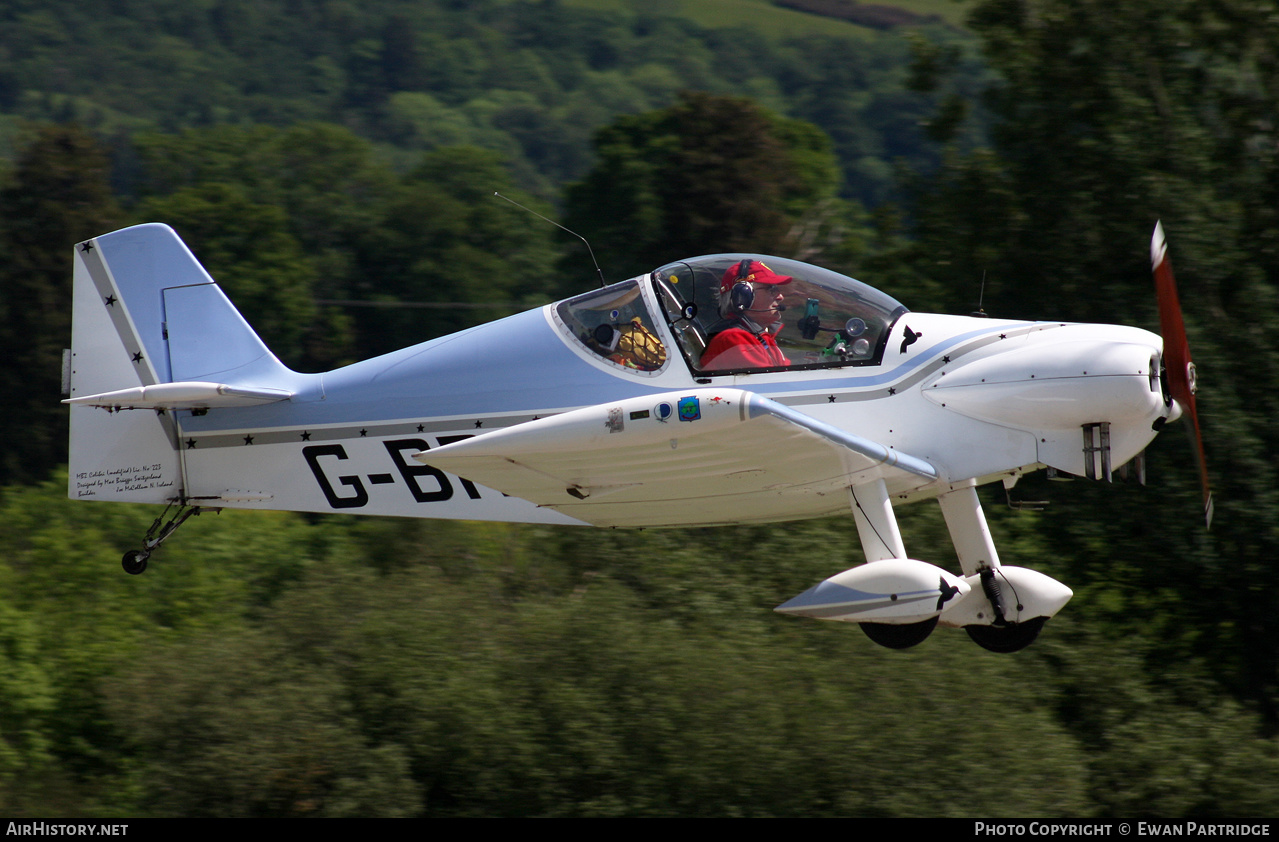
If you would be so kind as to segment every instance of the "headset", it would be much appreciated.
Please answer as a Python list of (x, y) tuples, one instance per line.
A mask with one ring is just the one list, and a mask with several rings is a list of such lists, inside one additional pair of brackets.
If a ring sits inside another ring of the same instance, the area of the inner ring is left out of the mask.
[(727, 316), (739, 317), (751, 309), (755, 298), (755, 292), (752, 285), (744, 279), (750, 277), (752, 260), (746, 259), (737, 264), (736, 281), (728, 292), (727, 300), (723, 308), (723, 315)]

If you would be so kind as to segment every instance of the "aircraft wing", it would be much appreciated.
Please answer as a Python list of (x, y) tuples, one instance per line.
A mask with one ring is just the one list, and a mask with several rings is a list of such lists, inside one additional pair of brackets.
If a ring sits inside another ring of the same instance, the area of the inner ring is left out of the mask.
[(774, 521), (848, 512), (847, 488), (883, 477), (892, 489), (918, 488), (938, 478), (936, 469), (926, 461), (848, 433), (770, 399), (743, 390), (703, 388), (634, 398), (583, 408), (527, 422), (415, 454), (418, 461), (598, 526), (665, 526)]

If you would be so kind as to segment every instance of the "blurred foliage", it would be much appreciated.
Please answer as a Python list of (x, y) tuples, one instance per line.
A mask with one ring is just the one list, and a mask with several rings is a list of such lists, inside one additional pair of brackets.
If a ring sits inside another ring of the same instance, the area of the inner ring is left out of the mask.
[(380, 160), (372, 145), (338, 126), (309, 124), (280, 129), (266, 127), (189, 130), (177, 136), (146, 135), (139, 138), (139, 187), (144, 196), (132, 211), (136, 221), (162, 219), (173, 225), (280, 357), (300, 370), (321, 370), (393, 350), (546, 302), (555, 280), (551, 275), (553, 227), (493, 196), (497, 190), (526, 204), (539, 204), (514, 186), (496, 154), (471, 147), (450, 147), (423, 154), (414, 168), (401, 175)]
[[(565, 225), (591, 242), (596, 258), (611, 271), (627, 277), (651, 270), (656, 265), (698, 253), (753, 251), (790, 256), (803, 250), (811, 260), (820, 256), (832, 231), (812, 232), (814, 218), (821, 214), (851, 220), (857, 211), (835, 196), (838, 168), (826, 137), (812, 125), (779, 117), (747, 99), (684, 93), (674, 107), (619, 120), (601, 130), (595, 140), (598, 162), (584, 180), (567, 187)], [(576, 274), (588, 276), (590, 265), (583, 248), (577, 248)], [(840, 248), (849, 240), (847, 227), (835, 225)]]
[(121, 214), (109, 186), (110, 159), (99, 143), (84, 130), (73, 126), (45, 126), (33, 132), (8, 178), (0, 181), (0, 354), (6, 363), (0, 369), (0, 389), (6, 397), (6, 411), (0, 414), (0, 439), (7, 443), (0, 451), (0, 482), (28, 482), (42, 478), (51, 466), (61, 462), (68, 430), (65, 413), (58, 403), (63, 351), (69, 336), (73, 244), (117, 225)]
[[(566, 528), (334, 517), (314, 522), (289, 514), (232, 512), (194, 519), (140, 578), (121, 575), (112, 548), (135, 540), (149, 514), (138, 507), (76, 504), (53, 483), (10, 492), (0, 504), (0, 520), (13, 536), (0, 608), (10, 620), (0, 676), (23, 676), (1, 712), (6, 745), (0, 785), (7, 813), (218, 816), (471, 815), (777, 815), (946, 816), (1263, 814), (1274, 807), (1275, 741), (1258, 738), (1256, 719), (1236, 704), (1181, 704), (1106, 634), (1066, 612), (1033, 648), (1013, 657), (979, 652), (961, 635), (945, 631), (910, 653), (877, 649), (850, 627), (793, 620), (767, 609), (846, 561), (856, 536), (846, 518), (773, 528), (604, 532)], [(935, 507), (902, 511), (907, 540), (920, 547), (945, 534)], [(1024, 549), (997, 513), (991, 520), (1007, 555)], [(1001, 786), (986, 782), (991, 766), (1001, 769)], [(1203, 674), (1183, 664), (1182, 681)]]
[[(910, 53), (902, 36), (841, 26), (811, 27), (782, 38), (767, 14), (735, 14), (729, 27), (700, 25), (678, 10), (616, 7), (594, 10), (551, 0), (508, 0), (319, 2), (216, 0), (186, 5), (160, 0), (5, 3), (0, 12), (0, 112), (38, 121), (80, 122), (122, 146), (139, 130), (174, 134), (191, 127), (273, 125), (326, 122), (347, 126), (380, 143), (400, 162), (444, 146), (473, 145), (498, 153), (520, 187), (551, 200), (565, 181), (581, 178), (592, 163), (590, 141), (597, 128), (618, 116), (669, 106), (682, 89), (751, 96), (780, 113), (815, 123), (832, 136), (847, 180), (846, 197), (877, 203), (897, 194), (890, 161), (905, 157), (915, 166), (934, 167), (938, 159), (918, 121), (927, 117), (934, 94), (911, 91), (904, 85)], [(980, 66), (970, 61), (964, 68), (977, 75)], [(937, 23), (929, 31), (955, 32)]]

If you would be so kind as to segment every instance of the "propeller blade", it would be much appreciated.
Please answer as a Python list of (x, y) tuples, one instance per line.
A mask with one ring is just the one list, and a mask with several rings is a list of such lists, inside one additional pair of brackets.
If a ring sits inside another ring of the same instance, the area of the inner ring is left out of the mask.
[(1174, 277), (1167, 255), (1166, 239), (1161, 223), (1157, 221), (1151, 244), (1151, 255), (1164, 349), (1163, 356), (1170, 394), (1190, 419), (1191, 427), (1187, 428), (1199, 469), (1206, 522), (1210, 528), (1213, 512), (1213, 504), (1195, 400), (1197, 387), (1195, 366), (1191, 358)]

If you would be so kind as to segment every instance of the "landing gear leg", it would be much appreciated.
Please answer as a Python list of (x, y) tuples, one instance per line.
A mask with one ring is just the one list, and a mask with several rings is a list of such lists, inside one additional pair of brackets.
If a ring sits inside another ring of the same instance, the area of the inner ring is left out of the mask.
[[(122, 560), (122, 566), (125, 572), (131, 575), (139, 575), (147, 569), (149, 556), (191, 516), (199, 514), (206, 509), (199, 506), (189, 506), (182, 500), (176, 500), (171, 502), (151, 526), (144, 537), (144, 547), (139, 550), (131, 550), (125, 553)], [(169, 517), (171, 510), (173, 514)]]
[(990, 608), (989, 616), (980, 623), (973, 623), (963, 626), (976, 645), (993, 652), (1010, 653), (1026, 648), (1035, 640), (1048, 619), (1044, 615), (1019, 622), (1015, 621), (1025, 613), (1015, 590), (1000, 583), (1006, 580), (973, 484), (968, 484), (942, 495), (938, 499), (965, 576), (978, 575), (982, 591)]
[(965, 577), (970, 576), (985, 568), (999, 568), (1000, 561), (975, 489), (975, 483), (969, 482), (937, 497)]
[[(868, 564), (894, 559), (906, 559), (907, 553), (883, 479), (852, 489), (853, 513), (863, 551)], [(880, 646), (900, 650), (918, 645), (930, 635), (938, 623), (938, 617), (934, 616), (920, 622), (901, 624), (862, 622), (858, 624), (867, 637)]]

